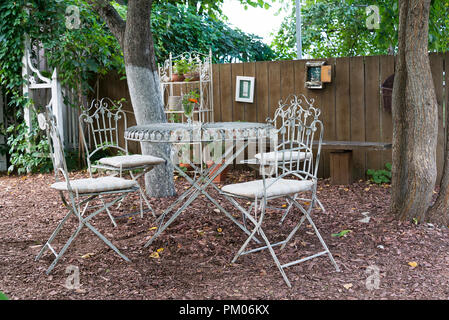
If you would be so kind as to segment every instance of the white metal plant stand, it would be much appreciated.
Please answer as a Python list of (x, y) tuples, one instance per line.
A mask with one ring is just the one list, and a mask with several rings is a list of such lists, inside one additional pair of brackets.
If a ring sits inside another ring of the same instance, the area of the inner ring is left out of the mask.
[[(199, 96), (197, 109), (193, 110), (193, 121), (202, 123), (214, 121), (213, 97), (212, 57), (211, 49), (208, 54), (196, 52), (186, 52), (174, 57), (171, 52), (169, 57), (163, 64), (158, 67), (159, 77), (160, 77), (162, 98), (164, 105), (164, 110), (167, 116), (168, 122), (185, 122), (184, 111), (181, 104), (178, 109), (172, 108), (168, 103), (171, 97), (176, 97), (181, 98), (187, 93), (191, 91), (196, 91)], [(178, 60), (183, 60), (190, 64), (197, 66), (198, 78), (188, 81), (172, 81), (172, 77), (174, 73), (174, 65)]]

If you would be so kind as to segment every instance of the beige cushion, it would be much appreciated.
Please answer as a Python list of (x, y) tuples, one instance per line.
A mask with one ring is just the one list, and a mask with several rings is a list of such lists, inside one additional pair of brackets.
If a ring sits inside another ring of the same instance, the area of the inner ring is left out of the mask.
[[(280, 161), (301, 160), (309, 159), (313, 156), (311, 152), (286, 151), (279, 151), (277, 152), (273, 152), (263, 153), (263, 160), (265, 162), (275, 162), (276, 158), (277, 158), (278, 163)], [(255, 159), (262, 160), (262, 154), (260, 153), (259, 153), (255, 155)]]
[(105, 165), (117, 168), (124, 168), (122, 169), (130, 168), (146, 166), (153, 165), (157, 165), (165, 162), (164, 159), (149, 155), (127, 155), (123, 156), (117, 156), (101, 158), (98, 163)]
[[(70, 180), (70, 185), (73, 191), (80, 193), (78, 194), (89, 193), (104, 192), (109, 191), (129, 189), (131, 188), (138, 187), (137, 181), (110, 176), (105, 177)], [(63, 182), (57, 182), (52, 184), (51, 188), (62, 191), (67, 191), (67, 184), (64, 180)]]
[[(302, 180), (280, 179), (273, 183), (276, 178), (270, 178), (266, 180), (267, 192), (267, 197), (279, 196), (286, 195), (294, 194), (305, 191), (311, 190), (314, 184), (314, 182), (310, 180)], [(260, 198), (264, 196), (264, 191), (263, 180), (256, 180), (248, 182), (233, 184), (224, 186), (221, 190), (224, 192), (250, 198)]]

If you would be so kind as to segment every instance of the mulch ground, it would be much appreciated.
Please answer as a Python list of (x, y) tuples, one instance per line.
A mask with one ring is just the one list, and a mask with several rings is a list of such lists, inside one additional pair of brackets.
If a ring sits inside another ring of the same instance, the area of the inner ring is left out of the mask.
[[(49, 276), (44, 273), (54, 258), (49, 251), (37, 262), (34, 258), (66, 212), (60, 201), (58, 193), (48, 187), (53, 181), (53, 174), (38, 174), (25, 176), (0, 176), (0, 290), (12, 299), (284, 299), (449, 299), (449, 229), (393, 220), (388, 211), (390, 189), (388, 185), (378, 186), (362, 180), (349, 186), (331, 186), (326, 179), (319, 182), (319, 197), (327, 212), (315, 209), (312, 217), (342, 271), (338, 273), (325, 255), (284, 269), (292, 284), (292, 289), (287, 287), (267, 250), (242, 256), (231, 265), (232, 258), (246, 239), (245, 234), (202, 196), (197, 199), (148, 249), (143, 246), (155, 231), (156, 222), (148, 212), (142, 220), (139, 216), (117, 219), (118, 226), (114, 227), (105, 213), (96, 217), (92, 224), (118, 247), (132, 262), (125, 262), (85, 227)], [(297, 259), (318, 252), (322, 249), (309, 224), (305, 223), (283, 251), (276, 250), (282, 263)], [(280, 211), (268, 210), (266, 220), (266, 233), (274, 241), (283, 240), (301, 216), (298, 210), (292, 211), (282, 225), (278, 224), (281, 215)], [(120, 208), (112, 211), (117, 216), (138, 208), (138, 196), (127, 197)], [(56, 246), (59, 250), (79, 223), (73, 217), (57, 239)], [(67, 281), (73, 266), (79, 269), (80, 287), (76, 289), (67, 289)], [(253, 176), (251, 172), (234, 170), (228, 173), (228, 182), (238, 182)], [(239, 220), (241, 215), (228, 202), (211, 189), (210, 194), (217, 198), (222, 205)], [(176, 198), (149, 200), (158, 213)], [(179, 177), (176, 182), (178, 192), (182, 192), (189, 184)], [(72, 177), (86, 177), (86, 172), (73, 172)], [(281, 207), (282, 201), (273, 204)], [(376, 271), (380, 275), (376, 283)]]

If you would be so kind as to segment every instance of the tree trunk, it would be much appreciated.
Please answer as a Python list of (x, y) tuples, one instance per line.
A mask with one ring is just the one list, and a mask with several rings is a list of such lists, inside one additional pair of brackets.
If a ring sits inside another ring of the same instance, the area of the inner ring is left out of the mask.
[[(439, 193), (435, 202), (429, 209), (427, 215), (426, 221), (437, 225), (444, 226), (449, 226), (449, 133), (446, 137), (446, 144), (444, 156), (444, 161), (442, 179), (440, 184), (440, 188)], [(449, 125), (449, 112), (446, 111), (446, 125)]]
[[(146, 125), (158, 122), (166, 122), (160, 90), (160, 82), (156, 67), (154, 47), (150, 21), (152, 0), (129, 0), (126, 23), (120, 18), (114, 8), (110, 5), (109, 1), (103, 0), (94, 4), (94, 8), (106, 22), (111, 30), (118, 40), (123, 50), (128, 87), (137, 125)], [(152, 197), (166, 197), (175, 195), (173, 175), (173, 167), (170, 162), (166, 164), (157, 166), (145, 175), (146, 192)], [(157, 156), (170, 156), (170, 146), (166, 144), (141, 143), (142, 153)]]
[(391, 211), (398, 219), (424, 221), (432, 196), (436, 179), (436, 150), (438, 127), (438, 112), (436, 96), (428, 56), (428, 27), (430, 4), (431, 0), (399, 0), (400, 9), (398, 57), (396, 66), (392, 100), (393, 120), (393, 151)]

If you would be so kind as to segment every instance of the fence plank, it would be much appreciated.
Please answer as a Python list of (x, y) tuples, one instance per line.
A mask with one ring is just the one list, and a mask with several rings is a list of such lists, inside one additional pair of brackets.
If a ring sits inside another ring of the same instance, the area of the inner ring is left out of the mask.
[(212, 104), (213, 102), (214, 118), (214, 122), (218, 122), (222, 121), (221, 108), (221, 104), (220, 87), (222, 86), (216, 85), (213, 84), (217, 82), (219, 83), (220, 79), (220, 65), (216, 64), (212, 64), (212, 81), (213, 81), (212, 85), (213, 99)]
[[(336, 129), (335, 122), (336, 124), (335, 99), (336, 98), (335, 91), (335, 69), (336, 59), (332, 58), (327, 60), (327, 64), (332, 66), (332, 82), (325, 85), (324, 89), (322, 91), (322, 98), (320, 104), (317, 106), (322, 110), (322, 114), (321, 118), (323, 122), (324, 128), (324, 134), (323, 136), (325, 140), (336, 140)], [(330, 151), (326, 150), (322, 150), (322, 156), (323, 162), (319, 163), (323, 168), (322, 174), (320, 177), (330, 177), (330, 164), (329, 157)]]
[(438, 129), (437, 148), (436, 152), (437, 172), (437, 177), (436, 184), (439, 185), (442, 175), (444, 161), (445, 139), (445, 130), (443, 124), (444, 120), (443, 115), (443, 103), (444, 99), (443, 95), (444, 91), (443, 82), (443, 55), (434, 53), (430, 53), (429, 57), (431, 68), (435, 89), (438, 105)]
[(350, 112), (350, 88), (349, 65), (349, 58), (340, 58), (336, 60), (336, 83), (335, 81), (336, 89), (336, 136), (337, 140), (350, 140), (350, 129), (351, 125)]
[(232, 90), (232, 83), (231, 64), (221, 64), (219, 72), (220, 76), (218, 83), (220, 87), (221, 111), (221, 117), (223, 122), (227, 122), (232, 121), (233, 117), (233, 105), (232, 101), (234, 96)]
[(255, 121), (260, 122), (265, 122), (266, 118), (270, 116), (269, 111), (269, 101), (268, 90), (269, 86), (268, 69), (268, 62), (256, 62), (255, 67), (256, 65), (255, 72), (255, 101), (257, 105), (255, 109), (256, 111), (256, 116)]
[(280, 61), (275, 61), (268, 64), (268, 68), (269, 86), (268, 90), (269, 102), (269, 117), (272, 118), (277, 107), (279, 101), (281, 97), (280, 78)]
[[(365, 131), (366, 141), (378, 142), (381, 138), (380, 125), (380, 86), (380, 60), (379, 56), (370, 56), (365, 58), (365, 103), (366, 107), (365, 114)], [(382, 168), (382, 157), (380, 152), (376, 151), (369, 151), (366, 155), (366, 169), (378, 169)]]
[[(257, 97), (254, 93), (254, 98), (253, 103), (245, 103), (244, 106), (245, 113), (244, 117), (245, 121), (254, 122), (258, 121), (257, 120)], [(256, 72), (255, 67), (256, 69), (256, 65), (255, 62), (251, 62), (247, 63), (243, 63), (243, 75), (246, 76), (251, 77), (255, 77)], [(255, 81), (255, 86), (257, 85)], [(257, 79), (254, 80), (257, 81)]]
[[(350, 60), (350, 108), (351, 128), (350, 137), (352, 141), (365, 141), (365, 103), (364, 99), (365, 95), (364, 88), (364, 57), (355, 57)], [(365, 178), (366, 153), (362, 150), (353, 150), (353, 177), (356, 179)]]
[(281, 80), (280, 87), (281, 95), (280, 99), (285, 100), (289, 95), (294, 94), (295, 82), (294, 74), (293, 69), (293, 61), (287, 61), (281, 61), (280, 64), (280, 82)]
[(233, 114), (232, 121), (244, 121), (245, 111), (245, 105), (244, 103), (235, 101), (236, 79), (237, 76), (243, 76), (244, 71), (243, 70), (243, 63), (236, 63), (231, 65), (232, 83), (232, 94)]
[(294, 84), (294, 93), (297, 95), (303, 94), (307, 97), (307, 90), (305, 87), (305, 68), (306, 60), (294, 60), (293, 62)]

